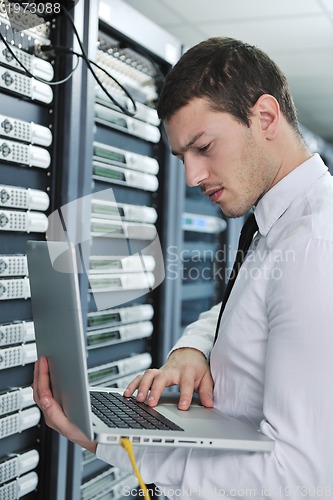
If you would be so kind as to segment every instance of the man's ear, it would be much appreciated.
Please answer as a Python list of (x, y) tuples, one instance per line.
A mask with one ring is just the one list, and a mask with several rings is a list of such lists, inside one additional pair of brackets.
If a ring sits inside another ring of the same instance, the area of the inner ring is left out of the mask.
[(260, 125), (262, 131), (265, 136), (266, 140), (271, 140), (275, 138), (278, 132), (279, 128), (281, 114), (279, 104), (277, 100), (273, 96), (269, 94), (262, 94), (258, 99), (252, 109), (252, 112), (258, 117)]

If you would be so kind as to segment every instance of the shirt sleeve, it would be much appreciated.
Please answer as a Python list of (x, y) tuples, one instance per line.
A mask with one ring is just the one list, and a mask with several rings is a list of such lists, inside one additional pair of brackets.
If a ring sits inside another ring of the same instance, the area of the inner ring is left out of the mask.
[(173, 348), (170, 353), (177, 349), (188, 347), (198, 349), (208, 358), (213, 345), (219, 312), (222, 304), (220, 303), (211, 308), (211, 309), (200, 314), (199, 319), (186, 327), (182, 335)]
[[(333, 310), (330, 297), (327, 292), (332, 289), (333, 277), (333, 245), (331, 241), (311, 240), (296, 251), (292, 262), (288, 261), (276, 264), (275, 277), (280, 270), (281, 279), (270, 279), (267, 294), (268, 337), (264, 385), (263, 418), (260, 426), (263, 433), (275, 440), (275, 449), (271, 452), (259, 453), (235, 451), (219, 451), (194, 449), (134, 448), (143, 479), (148, 483), (156, 482), (170, 498), (189, 497), (193, 499), (220, 499), (224, 497), (243, 498), (269, 498), (274, 500), (313, 498), (333, 498), (333, 476), (332, 472), (333, 454), (333, 400), (331, 388), (333, 377)], [(115, 446), (98, 445), (97, 454), (102, 459), (121, 467), (127, 466), (122, 450)]]

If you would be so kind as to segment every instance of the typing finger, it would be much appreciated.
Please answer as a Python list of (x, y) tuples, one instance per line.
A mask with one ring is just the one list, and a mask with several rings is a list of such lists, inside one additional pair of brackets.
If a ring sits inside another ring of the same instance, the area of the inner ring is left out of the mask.
[(140, 383), (143, 375), (138, 375), (129, 383), (124, 392), (124, 396), (129, 397), (133, 395), (133, 394), (139, 386)]
[(138, 401), (143, 402), (146, 400), (148, 394), (151, 387), (153, 381), (158, 371), (157, 369), (150, 369), (145, 371), (144, 375), (138, 375), (127, 387), (124, 392), (124, 397), (129, 397), (137, 390), (138, 392), (136, 397)]
[(162, 370), (164, 369), (158, 371), (152, 383), (147, 401), (148, 406), (155, 406), (157, 405), (162, 394), (165, 388), (178, 383), (178, 378), (179, 378), (176, 374), (174, 370)]
[(154, 380), (158, 374), (159, 370), (155, 369), (147, 369), (141, 379), (140, 383), (138, 387), (137, 399), (139, 402), (143, 402), (147, 399), (148, 395), (149, 392), (152, 386)]

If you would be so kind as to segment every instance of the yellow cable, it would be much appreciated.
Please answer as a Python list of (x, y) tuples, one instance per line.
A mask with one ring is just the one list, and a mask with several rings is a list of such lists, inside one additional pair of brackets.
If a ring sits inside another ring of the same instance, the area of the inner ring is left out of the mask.
[(130, 460), (134, 471), (137, 478), (138, 479), (140, 488), (143, 490), (145, 499), (150, 500), (150, 496), (147, 488), (145, 484), (142, 479), (141, 475), (136, 462), (132, 444), (130, 440), (130, 439), (122, 437), (121, 439), (120, 437), (120, 442), (121, 446), (125, 449), (128, 454)]

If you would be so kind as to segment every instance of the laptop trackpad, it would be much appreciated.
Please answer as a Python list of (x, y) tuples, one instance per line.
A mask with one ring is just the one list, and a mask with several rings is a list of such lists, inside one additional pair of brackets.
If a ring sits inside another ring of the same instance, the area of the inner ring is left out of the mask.
[(179, 395), (170, 394), (166, 394), (161, 397), (158, 405), (156, 409), (159, 411), (161, 410), (166, 417), (168, 413), (172, 419), (172, 415), (176, 415), (178, 419), (194, 419), (198, 422), (200, 418), (206, 421), (208, 414), (210, 421), (221, 421), (222, 415), (215, 410), (211, 408), (207, 408), (201, 405), (198, 397), (195, 397), (191, 405), (188, 410), (178, 410)]

